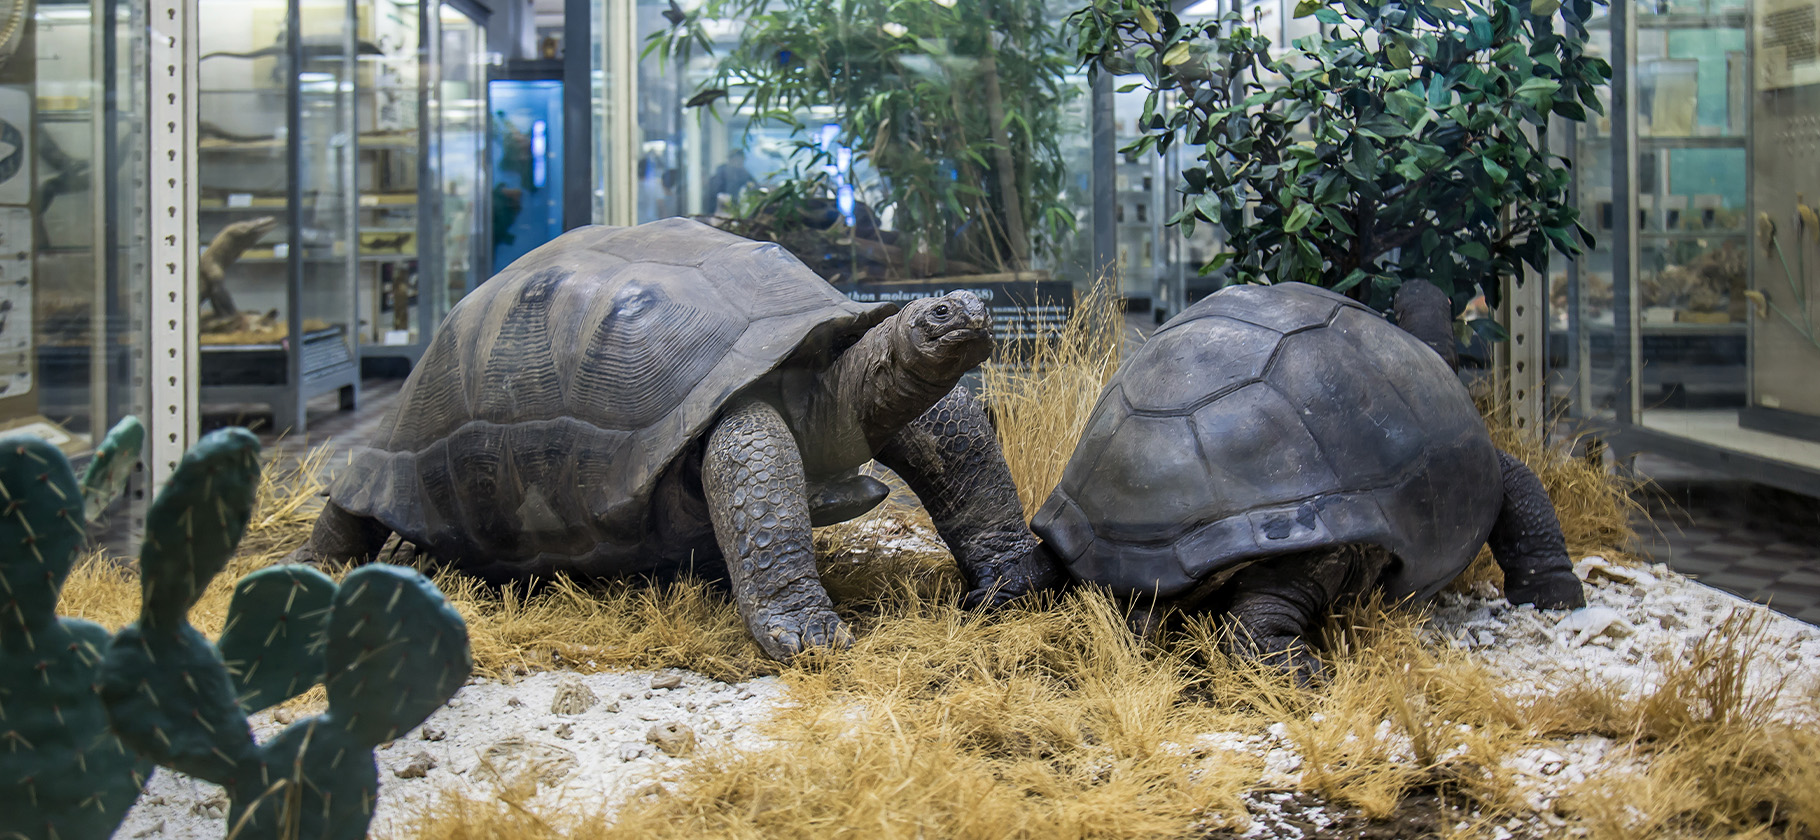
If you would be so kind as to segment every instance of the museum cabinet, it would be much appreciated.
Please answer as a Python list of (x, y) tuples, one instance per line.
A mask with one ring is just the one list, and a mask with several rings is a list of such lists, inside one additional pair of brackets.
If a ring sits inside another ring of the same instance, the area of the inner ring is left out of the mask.
[(200, 308), (200, 403), (236, 422), (258, 423), (245, 415), (247, 405), (269, 406), (274, 430), (304, 433), (308, 400), (333, 393), (343, 409), (358, 403), (363, 357), (416, 361), (447, 308), (472, 286), (485, 231), (479, 227), (485, 159), (484, 13), (458, 4), (414, 0), (197, 0), (200, 47), (198, 74), (198, 235), (204, 245)]
[(1649, 451), (1809, 492), (1820, 491), (1820, 349), (1813, 337), (1817, 228), (1799, 209), (1820, 200), (1820, 67), (1812, 48), (1820, 6), (1811, 0), (1649, 0), (1613, 6), (1595, 21), (1595, 47), (1615, 65), (1607, 112), (1553, 139), (1577, 160), (1575, 189), (1584, 222), (1598, 240), (1595, 248), (1551, 277), (1551, 393), (1556, 406), (1605, 430), (1620, 454)]
[(117, 419), (145, 411), (148, 221), (145, 142), (146, 26), (142, 4), (120, 0), (5, 0), (0, 3), (0, 431), (35, 433), (79, 461)]

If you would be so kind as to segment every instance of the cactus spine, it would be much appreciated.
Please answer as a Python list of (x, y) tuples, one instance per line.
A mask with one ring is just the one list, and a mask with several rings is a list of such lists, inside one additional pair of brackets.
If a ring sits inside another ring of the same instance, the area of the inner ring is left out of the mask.
[[(354, 840), (366, 836), (379, 780), (371, 749), (416, 726), (458, 689), (472, 669), (465, 626), (440, 592), (416, 571), (375, 564), (351, 572), (339, 587), (312, 570), (278, 566), (247, 576), (237, 588), (219, 651), (188, 623), (186, 613), (232, 555), (250, 517), (259, 473), (256, 438), (240, 429), (212, 433), (186, 454), (170, 483), (152, 504), (141, 559), (143, 601), (140, 619), (113, 639), (102, 668), (102, 696), (120, 740), (161, 764), (223, 786), (230, 796), (229, 832), (242, 840), (300, 837)], [(245, 712), (292, 697), (320, 677), (327, 687), (329, 706), (323, 715), (298, 721), (263, 746), (252, 739)]]
[[(56, 601), (85, 536), (86, 482), (80, 487), (66, 459), (56, 447), (34, 437), (0, 437), (0, 836), (70, 840), (109, 837), (135, 799), (152, 767), (128, 753), (108, 728), (106, 714), (96, 690), (102, 651), (109, 642), (109, 632), (92, 622), (55, 616)], [(144, 431), (130, 418), (115, 429), (101, 448), (124, 477), (136, 459)], [(102, 508), (120, 491), (111, 478), (92, 486), (109, 494), (99, 502)]]

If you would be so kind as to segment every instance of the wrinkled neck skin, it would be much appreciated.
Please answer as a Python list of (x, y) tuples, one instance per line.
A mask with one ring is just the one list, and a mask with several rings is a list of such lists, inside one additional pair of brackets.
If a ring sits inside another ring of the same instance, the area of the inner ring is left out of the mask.
[(806, 472), (811, 475), (824, 475), (853, 469), (866, 463), (890, 437), (952, 390), (969, 367), (960, 360), (950, 361), (926, 356), (915, 346), (911, 328), (899, 313), (876, 325), (825, 370), (792, 424), (798, 434)]

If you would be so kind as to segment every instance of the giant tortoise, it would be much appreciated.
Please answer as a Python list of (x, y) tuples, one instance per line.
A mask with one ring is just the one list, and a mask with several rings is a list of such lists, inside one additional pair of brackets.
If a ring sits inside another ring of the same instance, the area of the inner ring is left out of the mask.
[(857, 516), (884, 499), (885, 485), (857, 470), (874, 458), (900, 475), (921, 500), (968, 578), (970, 604), (998, 603), (1060, 578), (1051, 565), (1034, 563), (1035, 545), (986, 415), (958, 380), (985, 359), (993, 346), (989, 315), (977, 297), (963, 292), (896, 305), (853, 303), (776, 245), (757, 243), (692, 221), (671, 219), (638, 226), (576, 228), (522, 257), (453, 307), (370, 446), (359, 448), (331, 485), (329, 501), (299, 559), (317, 563), (372, 558), (394, 531), (434, 558), (494, 581), (553, 573), (660, 576), (691, 568), (717, 573), (723, 560), (739, 611), (764, 652), (784, 660), (811, 646), (843, 646), (849, 637), (817, 575), (810, 527)]
[(1047, 550), (1079, 580), (1102, 584), (1130, 600), (1141, 624), (1159, 604), (1221, 610), (1239, 653), (1269, 658), (1307, 677), (1321, 669), (1300, 639), (1339, 598), (1379, 586), (1389, 598), (1427, 598), (1460, 574), (1489, 540), (1510, 600), (1548, 607), (1580, 606), (1584, 598), (1567, 556), (1560, 526), (1541, 482), (1522, 462), (1495, 447), (1471, 398), (1444, 355), (1454, 348), (1447, 297), (1431, 284), (1413, 280), (1394, 301), (1400, 328), (1354, 300), (1302, 283), (1234, 286), (1215, 292), (1168, 322), (1128, 359), (1103, 391), (1061, 480), (1032, 521)]

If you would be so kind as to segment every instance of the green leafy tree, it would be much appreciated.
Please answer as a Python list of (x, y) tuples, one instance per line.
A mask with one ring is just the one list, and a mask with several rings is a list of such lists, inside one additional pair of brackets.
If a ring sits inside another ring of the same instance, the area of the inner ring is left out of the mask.
[(1382, 307), (1404, 278), (1427, 278), (1451, 295), (1457, 310), (1481, 291), (1496, 305), (1502, 276), (1519, 276), (1522, 262), (1545, 272), (1551, 248), (1571, 257), (1592, 241), (1567, 199), (1568, 161), (1547, 152), (1544, 135), (1550, 113), (1576, 121), (1601, 110), (1596, 88), (1610, 79), (1610, 64), (1585, 52), (1593, 0), (1337, 0), (1303, 0), (1294, 14), (1317, 19), (1319, 32), (1272, 56), (1272, 43), (1234, 13), (1215, 20), (1182, 20), (1162, 0), (1095, 0), (1069, 17), (1082, 58), (1104, 72), (1141, 74), (1149, 95), (1141, 118), (1144, 134), (1126, 152), (1165, 151), (1176, 142), (1198, 147), (1194, 166), (1184, 166), (1181, 209), (1168, 220), (1188, 231), (1201, 222), (1221, 225), (1231, 248), (1202, 268), (1206, 273), (1230, 262), (1237, 279), (1249, 282), (1296, 280), (1327, 286)]
[(672, 15), (678, 26), (653, 36), (646, 50), (685, 64), (698, 50), (713, 52), (700, 20), (737, 20), (743, 28), (737, 45), (719, 59), (689, 104), (708, 107), (724, 96), (755, 115), (748, 127), (772, 120), (795, 129), (795, 176), (784, 182), (789, 194), (816, 195), (828, 191), (820, 167), (833, 162), (804, 118), (814, 107), (830, 107), (857, 165), (868, 164), (880, 176), (879, 192), (865, 196), (880, 213), (891, 207), (906, 251), (1019, 269), (1073, 228), (1074, 218), (1060, 200), (1065, 172), (1057, 140), (1064, 103), (1072, 92), (1065, 79), (1073, 60), (1042, 0), (707, 0), (693, 16)]

